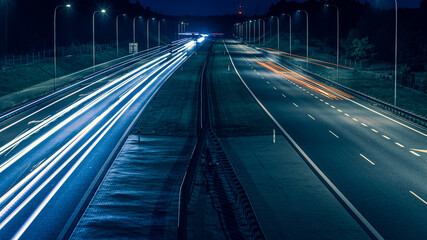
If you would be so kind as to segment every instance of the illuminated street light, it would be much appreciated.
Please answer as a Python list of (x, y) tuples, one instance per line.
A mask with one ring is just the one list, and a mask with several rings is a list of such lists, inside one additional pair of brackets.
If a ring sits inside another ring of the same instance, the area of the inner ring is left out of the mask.
[(308, 12), (304, 10), (298, 10), (299, 13), (304, 12), (306, 15), (306, 66), (308, 69), (308, 65), (309, 49), (309, 41), (308, 43), (309, 37), (309, 21)]
[(122, 17), (128, 16), (125, 14), (121, 14), (117, 16), (116, 19), (116, 55), (118, 58), (119, 50), (119, 29), (118, 20), (120, 16), (124, 16)]
[(92, 27), (93, 33), (93, 52), (92, 50), (93, 54), (93, 69), (95, 72), (95, 66), (96, 62), (95, 55), (95, 15), (98, 13), (103, 13), (103, 14), (107, 12), (105, 11), (107, 10), (103, 9), (100, 11), (95, 11), (93, 14), (93, 29)]
[[(288, 16), (289, 20), (289, 43), (290, 41), (289, 48), (290, 49), (289, 52), (291, 56), (292, 54), (292, 19), (291, 15), (286, 13), (282, 13), (282, 15), (284, 15)], [(290, 58), (291, 60), (293, 59), (291, 58)]]
[(280, 41), (279, 43), (280, 37), (280, 21), (279, 17), (275, 16), (271, 16), (272, 18), (276, 18), (277, 22), (277, 50), (280, 50)]
[(153, 18), (149, 19), (151, 18), (147, 19), (147, 49), (149, 49), (149, 41), (150, 43), (149, 34), (149, 22), (150, 20), (154, 21), (157, 19)]
[(71, 5), (69, 4), (65, 4), (67, 5), (61, 5), (57, 6), (54, 10), (54, 91), (56, 91), (56, 87), (57, 69), (57, 51), (56, 34), (56, 20), (57, 10), (60, 8), (71, 8)]
[(136, 22), (136, 18), (142, 19), (142, 16), (136, 16), (138, 17), (134, 17), (133, 20), (133, 42), (135, 46), (136, 43), (136, 37), (135, 30)]
[(340, 38), (339, 21), (340, 20), (339, 18), (340, 16), (339, 9), (336, 5), (326, 4), (325, 3), (325, 7), (335, 7), (337, 11), (337, 67), (337, 83), (339, 80), (339, 56), (340, 52), (339, 48), (340, 44)]

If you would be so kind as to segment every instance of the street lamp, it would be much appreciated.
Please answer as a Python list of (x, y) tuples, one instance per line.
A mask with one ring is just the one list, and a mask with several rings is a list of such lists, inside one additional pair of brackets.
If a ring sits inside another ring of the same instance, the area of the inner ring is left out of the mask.
[(97, 13), (101, 13), (103, 14), (107, 12), (105, 11), (107, 10), (103, 9), (99, 11), (95, 11), (93, 14), (93, 29), (92, 27), (93, 33), (93, 52), (92, 50), (93, 54), (93, 69), (95, 72), (95, 66), (96, 62), (95, 57), (95, 16)]
[[(292, 55), (292, 19), (291, 15), (286, 13), (282, 13), (282, 15), (285, 15), (289, 17), (289, 37), (290, 41), (289, 39), (290, 44), (289, 49), (291, 57)], [(292, 61), (292, 58), (291, 59)]]
[(118, 58), (119, 50), (119, 29), (118, 20), (120, 16), (124, 16), (122, 17), (128, 16), (125, 14), (121, 14), (117, 16), (116, 19), (116, 55)]
[(339, 9), (336, 5), (326, 4), (324, 5), (327, 7), (335, 7), (337, 11), (337, 67), (337, 83), (339, 80), (339, 56), (340, 50), (339, 52), (340, 40), (340, 33), (339, 26), (340, 28), (339, 21), (340, 14), (339, 13)]
[(149, 21), (152, 20), (154, 21), (156, 19), (154, 18), (149, 19), (151, 18), (147, 19), (147, 49), (149, 49), (149, 41), (150, 43), (149, 34)]
[(398, 4), (397, 0), (395, 0), (395, 74), (394, 79), (395, 77), (394, 90), (394, 104), (396, 107), (397, 101), (397, 66), (398, 48)]
[(279, 17), (275, 16), (272, 16), (272, 18), (276, 18), (277, 22), (277, 48), (279, 49), (276, 49), (280, 51), (280, 42), (279, 44), (280, 36), (280, 21)]
[(142, 19), (142, 16), (137, 16), (133, 18), (133, 38), (134, 50), (133, 48), (132, 52), (135, 53), (134, 48), (135, 50), (136, 38), (136, 18), (141, 19)]
[(158, 46), (162, 45), (161, 44), (161, 27), (160, 29), (161, 22), (165, 22), (165, 19), (163, 19), (160, 21), (159, 19), (158, 24)]
[(57, 51), (56, 34), (56, 22), (57, 10), (60, 8), (71, 8), (71, 5), (69, 4), (65, 4), (67, 5), (61, 5), (57, 6), (54, 10), (54, 91), (56, 91), (56, 87), (57, 69)]
[(298, 10), (299, 14), (300, 12), (304, 12), (306, 15), (306, 66), (308, 69), (308, 64), (309, 48), (309, 41), (308, 43), (309, 37), (308, 39), (309, 35), (309, 21), (308, 12), (304, 10)]

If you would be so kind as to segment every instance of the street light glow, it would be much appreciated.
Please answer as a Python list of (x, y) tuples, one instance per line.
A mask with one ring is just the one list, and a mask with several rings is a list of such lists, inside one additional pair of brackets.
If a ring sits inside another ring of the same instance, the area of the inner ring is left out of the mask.
[(71, 8), (71, 5), (69, 4), (64, 5), (68, 8)]
[(106, 13), (106, 11), (107, 10), (103, 9), (102, 8), (101, 13)]

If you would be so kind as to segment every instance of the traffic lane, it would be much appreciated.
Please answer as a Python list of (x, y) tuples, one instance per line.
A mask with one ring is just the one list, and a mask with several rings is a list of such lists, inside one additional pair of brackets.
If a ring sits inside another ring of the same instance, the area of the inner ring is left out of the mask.
[[(329, 159), (330, 158), (329, 153), (324, 154), (325, 152), (325, 147), (323, 146), (324, 140), (321, 141), (314, 140), (314, 142), (309, 142), (305, 144), (308, 145), (317, 146), (321, 145), (320, 149), (319, 153), (316, 153), (316, 155), (323, 154), (322, 158)], [(290, 132), (297, 127), (302, 125), (306, 126), (311, 124), (301, 124), (301, 117), (297, 117), (294, 119), (294, 123), (292, 127), (288, 125), (292, 125), (288, 123), (284, 124), (284, 126), (289, 126), (289, 130)], [(299, 114), (295, 113), (296, 112), (286, 113), (286, 109), (293, 109), (288, 106), (284, 108), (280, 110), (279, 110), (277, 114), (272, 114), (276, 116), (282, 114), (288, 116), (295, 116)], [(350, 138), (353, 137), (357, 140), (358, 139), (364, 139), (364, 134), (359, 134), (362, 136), (356, 136), (354, 135), (352, 130), (350, 130), (344, 125), (343, 129), (351, 133), (347, 134), (349, 133), (345, 134), (351, 136), (346, 136), (346, 138)], [(392, 153), (391, 156), (387, 156), (383, 154), (383, 157), (387, 159), (390, 157), (394, 157), (398, 156), (398, 158), (406, 157), (404, 156), (400, 156), (397, 154)], [(367, 148), (371, 145), (368, 140), (367, 144), (357, 147), (362, 149)], [(271, 105), (272, 102), (274, 105), (274, 100), (268, 101), (270, 100), (266, 100), (262, 102), (266, 105)], [(380, 144), (380, 146), (374, 146), (373, 149), (383, 149), (387, 147)], [(270, 94), (266, 93), (266, 96), (260, 97), (260, 99), (266, 99), (271, 96), (271, 92)], [(351, 155), (358, 156), (365, 161), (366, 160), (359, 156), (361, 155), (356, 151)], [(310, 134), (313, 134), (317, 130), (319, 129), (315, 128), (309, 130)], [(341, 153), (338, 155), (345, 156), (349, 152), (345, 151)], [(294, 136), (299, 136), (302, 134), (298, 132), (290, 135)], [(402, 201), (407, 200), (409, 195), (404, 195)], [(335, 150), (335, 152), (339, 152), (344, 148), (340, 147), (339, 148)], [(385, 173), (393, 172), (387, 169), (382, 171)], [(325, 135), (326, 131), (326, 129), (324, 129), (320, 135)], [(349, 150), (356, 149), (358, 148), (353, 146), (353, 144)], [(359, 181), (359, 183), (355, 182), (352, 186), (359, 184), (364, 181)], [(333, 121), (334, 122), (326, 125), (336, 125), (335, 121)], [(400, 181), (402, 176), (399, 176), (397, 181), (399, 182)], [(386, 180), (385, 179), (384, 184), (388, 184), (390, 183)], [(330, 137), (332, 138), (336, 138), (331, 133)], [(316, 137), (312, 138), (308, 138), (311, 139), (317, 139), (320, 137)], [(385, 213), (389, 213), (391, 211), (382, 211)], [(418, 173), (411, 173), (417, 175), (419, 175), (419, 171)], [(379, 190), (377, 189), (373, 189), (376, 190), (371, 192), (374, 192)], [(314, 109), (318, 109), (318, 107), (313, 107)], [(324, 116), (324, 114), (319, 114), (320, 116)], [(336, 169), (340, 170), (342, 168), (340, 167)], [(339, 171), (334, 171), (334, 170), (331, 172), (341, 172)], [(240, 73), (243, 75), (244, 70)], [(367, 165), (371, 164), (366, 161)], [(344, 121), (348, 121), (348, 119), (344, 119)], [(303, 142), (300, 140), (296, 141), (299, 142)], [(328, 117), (327, 120), (331, 121)], [(378, 176), (379, 175), (374, 175), (374, 177)], [(308, 104), (314, 104), (309, 102)], [(341, 161), (339, 161), (335, 164), (337, 164)], [(325, 167), (321, 167), (322, 170)], [(396, 177), (393, 175), (392, 173), (392, 177)], [(362, 177), (362, 180), (366, 178)], [(381, 181), (384, 178), (380, 178)], [(397, 196), (402, 196), (402, 194), (401, 194)], [(387, 219), (387, 215), (386, 217), (383, 219)], [(376, 143), (375, 139), (373, 142)], [(382, 175), (387, 175), (385, 174), (379, 174)], [(380, 179), (377, 179), (377, 183), (378, 181)], [(312, 154), (308, 155), (312, 156)], [(409, 172), (411, 171), (407, 171), (405, 172)], [(330, 176), (330, 174), (326, 175)], [(385, 216), (386, 214), (382, 215)], [(319, 142), (323, 143), (321, 144)], [(276, 106), (279, 107), (281, 106)], [(322, 111), (324, 110), (319, 110)], [(395, 170), (397, 169), (392, 169)], [(401, 201), (396, 201), (399, 202)], [(419, 209), (415, 210), (416, 211)]]
[[(132, 87), (131, 82), (128, 86), (124, 86), (114, 93), (108, 93), (108, 98), (96, 104), (89, 110), (81, 114), (72, 121), (71, 121), (46, 139), (46, 140), (42, 142), (25, 156), (10, 166), (7, 170), (7, 174), (0, 175), (0, 179), (4, 184), (0, 187), (1, 193), (5, 193), (3, 187), (10, 186), (12, 183), (17, 182), (23, 177), (27, 175), (33, 168), (33, 166), (38, 166), (40, 162), (47, 158), (46, 156), (50, 156), (65, 143), (74, 136), (89, 123), (91, 122), (111, 105), (124, 93)], [(28, 144), (30, 144), (51, 130), (52, 127), (65, 121), (76, 112), (72, 111), (64, 115), (44, 128), (32, 135), (31, 138), (25, 140), (12, 150), (12, 152), (4, 157), (12, 157), (26, 148)], [(25, 160), (25, 164), (20, 164), (18, 163)]]
[[(93, 165), (95, 161), (95, 164), (97, 159), (105, 159), (105, 156), (99, 156), (102, 155), (109, 154), (109, 152), (107, 151), (94, 151), (94, 157), (92, 162), (89, 157), (89, 159), (84, 161), (91, 166), (85, 168), (82, 166), (83, 169), (96, 169), (99, 167)], [(80, 174), (76, 175), (77, 177), (76, 181), (73, 182), (79, 182), (78, 186), (83, 186), (86, 185), (81, 183), (83, 182), (81, 178), (81, 177), (90, 176), (90, 174), (88, 173), (81, 172)], [(138, 106), (135, 106), (131, 109), (130, 109), (128, 113), (131, 113), (135, 114), (141, 109), (142, 105)], [(151, 93), (147, 93), (147, 95), (151, 95), (153, 94), (155, 89), (158, 88), (159, 84), (161, 84), (161, 81), (158, 81), (151, 89)], [(51, 235), (44, 230), (39, 229), (41, 228), (36, 228), (36, 230), (41, 231), (38, 236), (44, 236), (41, 234), (48, 234), (47, 236), (51, 238), (51, 237), (55, 235)], [(112, 134), (110, 136), (106, 136), (106, 139), (119, 139), (121, 135), (120, 134), (116, 135)], [(110, 142), (110, 147), (107, 143), (107, 145), (103, 144), (100, 148), (105, 148), (112, 149), (112, 148), (115, 144)], [(120, 120), (120, 122), (119, 127), (126, 128), (131, 123), (127, 124), (127, 123)], [(133, 117), (130, 117), (125, 119), (127, 119), (127, 121), (133, 121)], [(52, 222), (52, 224), (56, 224), (57, 219), (55, 218), (56, 220)], [(29, 237), (34, 236), (34, 233), (31, 233)], [(72, 208), (71, 206), (70, 211), (74, 210), (73, 206)], [(46, 226), (46, 222), (43, 222), (43, 225)], [(115, 130), (115, 132), (120, 132), (120, 130)], [(48, 218), (47, 221), (52, 220), (51, 218)], [(55, 215), (56, 213), (54, 210), (53, 214)], [(59, 190), (62, 191), (61, 189), (65, 189), (63, 187)], [(148, 96), (144, 98), (147, 100)], [(78, 197), (74, 199), (81, 199)], [(68, 205), (64, 206), (62, 207), (68, 207)], [(49, 214), (47, 214), (47, 216), (52, 216)], [(69, 181), (70, 184), (73, 181)], [(66, 191), (67, 194), (70, 191)], [(59, 201), (59, 203), (60, 203), (64, 201)], [(74, 191), (73, 189), (73, 193), (74, 195)], [(141, 103), (144, 104), (146, 103)], [(61, 225), (60, 223), (59, 226)], [(40, 226), (42, 225), (37, 225)]]
[[(425, 149), (427, 145), (427, 140), (423, 137), (427, 136), (426, 129), (422, 127), (404, 120), (397, 116), (390, 116), (392, 113), (384, 114), (384, 110), (379, 110), (362, 101), (355, 98), (352, 98), (347, 101), (338, 102), (339, 108), (329, 103), (328, 99), (315, 93), (311, 92), (312, 96), (317, 98), (321, 101), (338, 111), (353, 119), (354, 121), (363, 123), (362, 127), (367, 125), (364, 121), (369, 123), (368, 127), (378, 125), (379, 129), (373, 128), (373, 131), (378, 131), (381, 137), (395, 142), (392, 143), (399, 147), (403, 147), (408, 146), (408, 152), (419, 157), (426, 153), (414, 150), (412, 149)], [(256, 61), (267, 61), (272, 59), (270, 58), (264, 58), (256, 57)], [(308, 93), (312, 90), (306, 91), (305, 87), (303, 86), (302, 90)], [(253, 49), (247, 51), (254, 53)], [(411, 132), (406, 131), (410, 128)], [(395, 120), (401, 124), (392, 121)], [(241, 49), (246, 50), (242, 46)], [(355, 107), (355, 105), (359, 105), (359, 107)], [(352, 112), (351, 116), (348, 112)], [(254, 59), (250, 60), (254, 62)]]

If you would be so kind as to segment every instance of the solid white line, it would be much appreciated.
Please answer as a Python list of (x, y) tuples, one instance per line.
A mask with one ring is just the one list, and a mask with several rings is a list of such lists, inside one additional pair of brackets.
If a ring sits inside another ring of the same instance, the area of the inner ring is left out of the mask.
[(409, 192), (421, 201), (425, 204), (427, 205), (427, 201), (426, 201), (420, 197), (412, 191), (409, 191)]
[(339, 136), (338, 136), (330, 130), (328, 131), (337, 138), (339, 138)]
[(299, 106), (297, 104), (293, 103), (294, 106), (298, 108)]
[(231, 62), (235, 71), (242, 82), (256, 101), (278, 127), (289, 141), (296, 149), (301, 155), (306, 162), (311, 165), (312, 169), (319, 175), (330, 188), (342, 201), (354, 215), (355, 217), (359, 219), (362, 223), (369, 231), (375, 237), (380, 240), (384, 239), (380, 234), (366, 219), (355, 207), (342, 193), (330, 180), (317, 166), (311, 159), (285, 130), (275, 118), (271, 114), (259, 100), (254, 94), (243, 79), (235, 66), (227, 47), (223, 41), (225, 47), (229, 56)]
[(374, 129), (371, 129), (373, 132), (378, 133), (378, 131)]
[(395, 142), (396, 145), (400, 147), (404, 148), (404, 145), (401, 144), (397, 142)]
[(390, 138), (388, 136), (384, 135), (382, 135), (382, 137), (388, 140), (390, 140)]
[(314, 116), (313, 118), (309, 113), (308, 115), (311, 119), (315, 120)]
[(417, 153), (413, 151), (411, 151), (409, 152), (418, 157), (422, 156)]
[(370, 160), (362, 154), (359, 155), (362, 157), (373, 165), (375, 165), (375, 163)]

